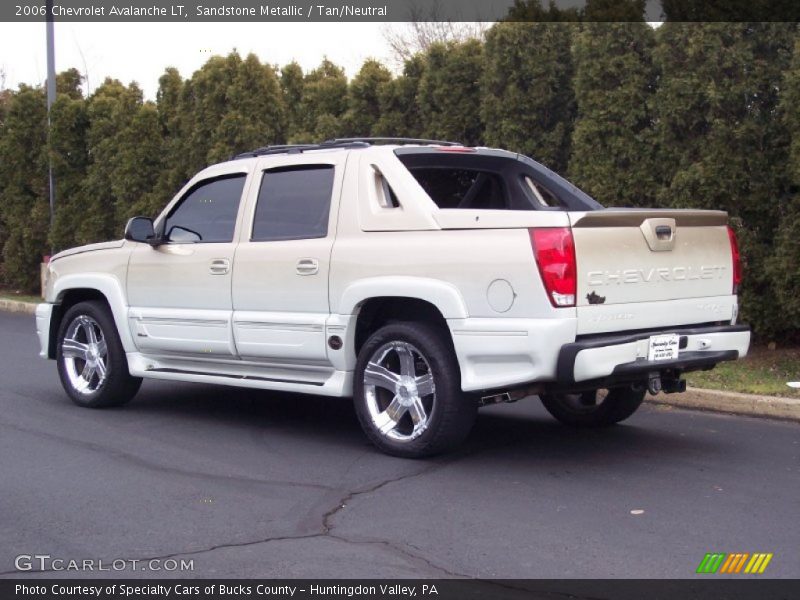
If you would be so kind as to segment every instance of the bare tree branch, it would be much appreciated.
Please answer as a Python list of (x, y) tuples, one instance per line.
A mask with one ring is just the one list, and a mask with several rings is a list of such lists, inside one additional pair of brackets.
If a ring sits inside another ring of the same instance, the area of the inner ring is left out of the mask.
[(442, 4), (438, 0), (427, 2), (422, 6), (413, 2), (409, 3), (408, 22), (404, 23), (396, 23), (384, 26), (382, 33), (391, 51), (393, 60), (400, 66), (407, 60), (419, 52), (424, 52), (432, 45), (439, 42), (464, 41), (471, 39), (481, 39), (491, 23), (484, 21), (477, 21), (467, 22), (446, 20), (443, 16)]

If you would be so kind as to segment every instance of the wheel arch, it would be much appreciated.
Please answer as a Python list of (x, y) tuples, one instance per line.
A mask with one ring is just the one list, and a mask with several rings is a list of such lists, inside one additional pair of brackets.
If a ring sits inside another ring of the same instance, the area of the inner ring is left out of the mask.
[(85, 301), (100, 301), (105, 303), (110, 310), (125, 352), (135, 351), (135, 347), (126, 324), (127, 307), (121, 285), (115, 277), (101, 274), (91, 275), (81, 275), (69, 275), (61, 277), (56, 281), (54, 289), (55, 302), (50, 323), (48, 355), (51, 359), (55, 358), (58, 332), (65, 314), (72, 306)]
[(452, 337), (445, 317), (439, 308), (429, 301), (408, 296), (378, 296), (366, 299), (358, 305), (353, 342), (354, 353), (357, 357), (362, 346), (373, 333), (389, 323), (401, 321), (423, 322), (433, 325), (444, 335), (452, 346)]
[(423, 277), (401, 276), (372, 277), (357, 281), (348, 286), (342, 294), (336, 312), (343, 315), (350, 315), (357, 314), (362, 306), (368, 301), (375, 298), (401, 298), (424, 301), (436, 308), (445, 319), (453, 319), (466, 318), (468, 314), (465, 302), (459, 290), (453, 285), (447, 282)]

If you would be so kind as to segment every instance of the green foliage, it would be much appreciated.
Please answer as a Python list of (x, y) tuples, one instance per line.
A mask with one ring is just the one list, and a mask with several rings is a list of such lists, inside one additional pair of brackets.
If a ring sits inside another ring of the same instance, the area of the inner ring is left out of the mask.
[(786, 171), (788, 144), (786, 129), (778, 118), (779, 91), (797, 33), (796, 24), (665, 23), (656, 33), (659, 40), (656, 56), (662, 75), (656, 98), (659, 118), (658, 135), (662, 184), (659, 201), (665, 206), (726, 209), (738, 222), (742, 250), (748, 266), (742, 295), (743, 318), (752, 322), (763, 335), (774, 335), (784, 327), (783, 315), (763, 299), (776, 297), (774, 282), (768, 275), (767, 263), (773, 247), (775, 232), (786, 197)]
[(298, 127), (290, 142), (301, 142), (320, 141), (338, 136), (342, 127), (341, 120), (347, 108), (347, 98), (348, 84), (344, 70), (325, 58), (317, 69), (310, 72), (304, 77)]
[(507, 15), (505, 20), (511, 22), (573, 22), (580, 21), (582, 17), (582, 11), (576, 7), (563, 8), (559, 8), (554, 0), (549, 0), (546, 7), (541, 0), (515, 0)]
[(583, 20), (590, 22), (620, 23), (644, 22), (644, 16), (647, 0), (587, 0), (583, 15)]
[(770, 15), (775, 21), (797, 22), (800, 18), (800, 5), (794, 0), (734, 0), (698, 2), (694, 0), (662, 0), (662, 10), (667, 21), (684, 22), (732, 22), (763, 21), (766, 15)]
[(87, 134), (87, 145), (90, 161), (83, 184), (80, 203), (76, 206), (65, 206), (63, 210), (74, 209), (74, 214), (69, 218), (75, 227), (75, 243), (82, 244), (120, 237), (125, 219), (131, 215), (134, 205), (154, 183), (160, 166), (160, 133), (156, 111), (152, 105), (144, 106), (141, 91), (136, 84), (125, 86), (116, 80), (106, 79), (88, 100), (87, 108), (90, 125)]
[(156, 110), (158, 118), (159, 132), (162, 141), (160, 158), (162, 165), (158, 172), (155, 186), (135, 203), (138, 214), (155, 218), (163, 207), (193, 174), (185, 148), (190, 132), (192, 118), (184, 109), (189, 97), (185, 84), (177, 69), (169, 67), (159, 79), (159, 85), (156, 102)]
[[(0, 89), (0, 149), (3, 145), (3, 140), (6, 130), (5, 124), (9, 106), (11, 101), (12, 95), (10, 90)], [(4, 223), (3, 216), (2, 206), (0, 206), (0, 282), (3, 278), (2, 269), (2, 261), (1, 254), (7, 238), (7, 230)], [(0, 88), (3, 82), (2, 77), (2, 73), (0, 70)], [(0, 183), (2, 183), (1, 178)]]
[(89, 123), (88, 107), (81, 91), (82, 78), (78, 72), (73, 69), (58, 77), (57, 88), (58, 94), (51, 111), (51, 125), (50, 148), (53, 172), (56, 183), (56, 209), (54, 225), (50, 235), (51, 246), (57, 250), (76, 245), (75, 223), (80, 217), (82, 210), (82, 189), (89, 161), (87, 138)]
[(295, 61), (282, 68), (281, 72), (280, 83), (283, 100), (286, 110), (286, 130), (288, 139), (294, 138), (300, 130), (301, 124), (301, 103), (303, 94), (304, 82), (304, 77), (302, 69)]
[(575, 104), (572, 86), (573, 69), (570, 50), (573, 35), (578, 32), (578, 25), (561, 23), (499, 23), (487, 33), (484, 66), (482, 115), (485, 126), (485, 139), (487, 144), (517, 151), (532, 157), (557, 171), (563, 172), (567, 166)]
[(219, 134), (220, 124), (232, 107), (229, 103), (229, 93), (237, 78), (242, 61), (238, 53), (234, 52), (226, 57), (215, 56), (209, 59), (192, 77), (185, 85), (182, 97), (181, 109), (186, 119), (186, 135), (183, 148), (187, 161), (187, 172), (191, 174), (211, 163), (229, 158), (232, 152), (224, 153), (224, 144), (219, 144)]
[(658, 189), (654, 175), (655, 165), (653, 130), (654, 118), (653, 96), (655, 92), (656, 74), (652, 59), (655, 37), (652, 28), (643, 23), (590, 23), (576, 36), (573, 52), (575, 67), (574, 85), (577, 104), (577, 113), (572, 140), (572, 152), (569, 163), (569, 174), (572, 181), (603, 204), (611, 206), (654, 206)]
[(557, 2), (550, 0), (545, 7), (543, 0), (515, 0), (514, 4), (510, 9), (505, 20), (513, 22), (576, 22), (580, 21), (593, 22), (643, 22), (646, 4), (646, 0), (587, 0), (584, 7), (567, 6), (568, 2)]
[(261, 64), (255, 55), (251, 54), (237, 65), (237, 71), (226, 93), (227, 109), (215, 132), (213, 145), (209, 154), (209, 162), (217, 162), (229, 159), (233, 155), (258, 147), (270, 144), (285, 142), (285, 111), (277, 74), (272, 67)]
[(49, 219), (49, 205), (47, 187), (47, 169), (46, 165), (47, 131), (46, 101), (44, 91), (40, 88), (32, 88), (24, 85), (8, 100), (3, 125), (3, 133), (0, 139), (0, 214), (6, 238), (3, 248), (4, 275), (6, 283), (23, 291), (35, 291), (38, 278), (38, 267), (42, 256), (50, 253), (47, 242)]
[(483, 49), (482, 44), (476, 40), (470, 40), (465, 42), (435, 43), (426, 52), (426, 67), (420, 80), (418, 95), (419, 107), (423, 128), (423, 135), (428, 138), (459, 141), (468, 145), (479, 144), (484, 137), (480, 119), (481, 89), (480, 81), (482, 65)]
[[(213, 57), (186, 80), (171, 67), (160, 78), (156, 103), (144, 101), (137, 85), (107, 79), (89, 98), (83, 97), (81, 73), (73, 69), (59, 74), (49, 141), (44, 89), (25, 86), (13, 91), (0, 89), (0, 241), (3, 283), (24, 290), (37, 290), (39, 258), (51, 250), (120, 236), (125, 219), (134, 214), (156, 215), (186, 181), (204, 166), (265, 144), (321, 140), (346, 134), (456, 139), (468, 144), (487, 144), (523, 152), (564, 173), (605, 204), (724, 209), (732, 215), (746, 262), (741, 314), (761, 337), (797, 338), (800, 329), (800, 92), (800, 44), (795, 23), (667, 23), (654, 31), (641, 22), (642, 0), (589, 0), (583, 8), (562, 9), (533, 0), (515, 3), (508, 21), (494, 25), (485, 40), (435, 45), (406, 61), (402, 74), (395, 77), (377, 61), (367, 61), (349, 84), (342, 69), (327, 59), (307, 74), (294, 62), (280, 69), (236, 53)], [(51, 158), (57, 184), (55, 225), (49, 228), (47, 158)], [(669, 19), (686, 18), (691, 7), (679, 0), (668, 0), (663, 4)], [(719, 2), (704, 8), (717, 11)]]
[(790, 138), (790, 148), (789, 175), (797, 191), (800, 186), (800, 111), (797, 107), (800, 107), (800, 39), (796, 39), (790, 66), (786, 71), (782, 88), (781, 107), (782, 119)]
[(774, 326), (770, 332), (774, 334), (793, 335), (795, 341), (800, 341), (800, 194), (795, 193), (782, 212), (775, 239), (775, 251), (768, 263), (768, 274), (776, 295), (768, 297), (768, 304), (781, 307), (776, 311), (778, 323), (769, 322)]
[(774, 285), (781, 311), (783, 331), (794, 330), (800, 339), (800, 112), (798, 108), (800, 104), (800, 40), (796, 40), (790, 67), (786, 72), (781, 92), (781, 114), (783, 123), (790, 138), (790, 148), (788, 164), (788, 173), (790, 197), (787, 203), (782, 207), (775, 239), (775, 251), (769, 262), (768, 274)]
[(116, 221), (112, 237), (120, 237), (125, 223), (131, 217), (152, 211), (147, 196), (155, 186), (160, 172), (163, 147), (158, 111), (156, 105), (150, 102), (138, 103), (132, 112), (128, 125), (120, 131), (118, 139), (119, 150), (114, 171), (114, 179), (111, 187), (116, 205), (115, 215)]
[(348, 108), (343, 118), (343, 126), (344, 134), (351, 137), (362, 137), (372, 135), (380, 116), (379, 89), (392, 80), (392, 75), (387, 68), (374, 59), (368, 59), (363, 65), (357, 74), (349, 84), (348, 95)]
[(421, 79), (425, 69), (426, 62), (423, 55), (416, 55), (405, 62), (402, 75), (381, 84), (378, 89), (379, 117), (373, 129), (375, 135), (380, 136), (421, 137), (423, 127), (417, 97)]

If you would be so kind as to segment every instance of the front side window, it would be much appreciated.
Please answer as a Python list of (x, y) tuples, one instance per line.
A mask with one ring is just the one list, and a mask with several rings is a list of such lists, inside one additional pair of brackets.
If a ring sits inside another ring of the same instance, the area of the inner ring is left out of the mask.
[(199, 183), (193, 187), (167, 217), (164, 229), (167, 241), (175, 243), (223, 243), (232, 242), (234, 234), (236, 220), (246, 178), (245, 173), (232, 176), (219, 178)]
[(330, 165), (306, 165), (297, 167), (282, 168), (265, 171), (263, 175), (256, 208), (251, 241), (269, 241), (320, 238), (327, 237), (328, 224), (334, 177), (334, 167)]

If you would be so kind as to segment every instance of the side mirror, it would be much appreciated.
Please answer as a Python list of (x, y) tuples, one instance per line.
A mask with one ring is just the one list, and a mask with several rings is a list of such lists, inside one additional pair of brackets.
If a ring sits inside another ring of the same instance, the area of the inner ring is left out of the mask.
[(124, 236), (126, 240), (157, 245), (157, 240), (154, 229), (153, 220), (146, 217), (134, 217), (129, 220), (126, 225)]

